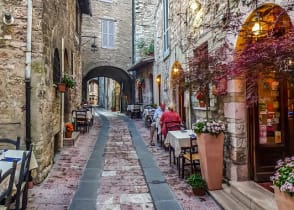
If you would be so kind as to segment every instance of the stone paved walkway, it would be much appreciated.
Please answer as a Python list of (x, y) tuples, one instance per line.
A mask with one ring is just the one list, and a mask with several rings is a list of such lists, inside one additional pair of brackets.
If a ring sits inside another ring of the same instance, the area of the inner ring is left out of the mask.
[[(138, 141), (142, 136), (144, 140), (142, 144), (147, 153), (137, 144), (141, 142), (133, 142), (129, 131), (128, 124), (120, 114), (108, 112), (102, 112), (109, 122), (108, 135), (100, 120), (96, 120), (89, 133), (80, 136), (76, 146), (63, 149), (56, 159), (56, 163), (43, 183), (30, 190), (30, 196), (28, 209), (37, 210), (64, 210), (68, 208), (72, 199), (74, 200), (70, 209), (93, 210), (97, 209), (101, 210), (105, 209), (116, 210), (154, 209), (154, 193), (150, 187), (150, 182), (146, 183), (148, 179), (142, 158), (149, 154), (163, 175), (171, 190), (173, 195), (179, 202), (183, 209), (192, 210), (196, 209), (205, 210), (215, 210), (220, 209), (214, 201), (208, 195), (200, 198), (192, 195), (190, 187), (182, 179), (178, 178), (176, 168), (170, 168), (168, 160), (168, 153), (164, 151), (157, 146), (153, 147), (148, 147), (149, 130), (145, 128), (142, 120), (133, 119), (129, 124), (134, 123), (137, 129), (140, 134), (140, 138), (133, 136), (133, 140)], [(92, 200), (76, 200), (77, 197), (81, 197), (81, 193), (87, 193), (87, 189), (93, 196)], [(105, 141), (105, 150), (103, 144), (99, 139), (102, 135), (106, 135)], [(100, 166), (96, 160), (100, 159), (99, 154), (100, 152), (104, 163)], [(145, 153), (140, 155), (140, 162), (138, 159), (138, 155), (135, 150)], [(84, 184), (88, 184), (84, 189), (81, 189)], [(85, 203), (93, 203), (86, 207)], [(79, 204), (87, 208), (77, 207)], [(145, 171), (143, 173), (142, 166)], [(91, 180), (89, 183), (89, 176)], [(98, 138), (96, 143), (97, 134)]]
[(67, 147), (63, 148), (61, 152), (56, 156), (54, 165), (47, 177), (42, 183), (33, 187), (29, 192), (28, 210), (64, 210), (68, 209), (68, 207), (78, 186), (79, 182), (84, 170), (86, 164), (89, 158), (92, 151), (97, 138), (97, 134), (101, 126), (100, 121), (96, 119), (93, 126), (89, 132), (84, 134), (80, 135), (74, 147)]

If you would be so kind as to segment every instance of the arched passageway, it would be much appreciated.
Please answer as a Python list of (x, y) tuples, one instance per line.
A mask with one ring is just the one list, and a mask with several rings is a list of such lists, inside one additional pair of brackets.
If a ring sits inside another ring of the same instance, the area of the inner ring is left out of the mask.
[(84, 98), (87, 94), (87, 84), (89, 80), (100, 77), (104, 77), (112, 79), (116, 81), (120, 86), (121, 94), (120, 99), (121, 97), (121, 111), (125, 111), (126, 107), (125, 105), (131, 103), (133, 99), (132, 98), (132, 93), (134, 88), (134, 84), (133, 80), (129, 74), (125, 71), (122, 69), (112, 66), (98, 66), (89, 70), (85, 76), (83, 78), (82, 87), (83, 93), (82, 93)]

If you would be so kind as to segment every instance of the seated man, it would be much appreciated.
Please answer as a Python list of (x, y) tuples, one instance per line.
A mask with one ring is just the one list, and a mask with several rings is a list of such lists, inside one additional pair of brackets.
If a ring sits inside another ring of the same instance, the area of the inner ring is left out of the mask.
[(165, 110), (165, 103), (163, 103), (165, 102), (161, 103), (159, 107), (155, 110), (153, 117), (153, 120), (151, 124), (150, 131), (150, 144), (151, 146), (155, 146), (154, 141), (153, 143), (153, 138), (156, 128), (156, 127), (158, 123), (157, 123), (160, 118), (160, 117)]

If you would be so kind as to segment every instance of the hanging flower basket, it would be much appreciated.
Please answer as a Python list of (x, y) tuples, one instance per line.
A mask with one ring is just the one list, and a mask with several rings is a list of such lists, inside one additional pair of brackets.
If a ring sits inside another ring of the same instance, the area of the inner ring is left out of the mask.
[(65, 83), (59, 83), (58, 85), (57, 83), (57, 88), (59, 92), (64, 93), (66, 89), (66, 87)]

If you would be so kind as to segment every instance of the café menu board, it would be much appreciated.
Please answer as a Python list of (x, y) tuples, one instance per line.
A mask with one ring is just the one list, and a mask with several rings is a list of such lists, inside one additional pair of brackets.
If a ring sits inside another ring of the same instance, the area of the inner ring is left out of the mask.
[(259, 81), (259, 86), (258, 90), (259, 98), (258, 108), (259, 118), (259, 144), (278, 144), (282, 143), (281, 138), (281, 127), (280, 123), (281, 123), (280, 117), (279, 90), (279, 82), (271, 78), (266, 78), (266, 79)]

